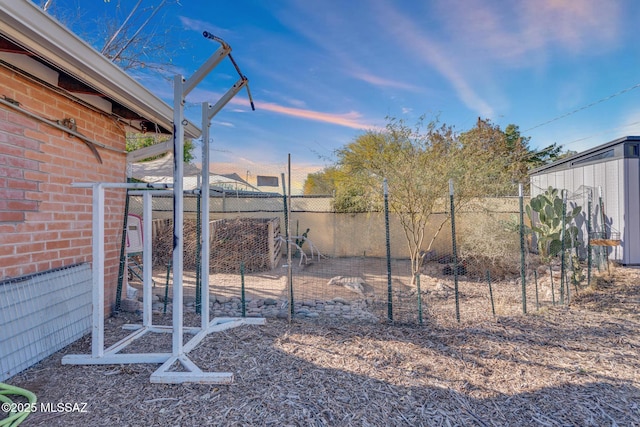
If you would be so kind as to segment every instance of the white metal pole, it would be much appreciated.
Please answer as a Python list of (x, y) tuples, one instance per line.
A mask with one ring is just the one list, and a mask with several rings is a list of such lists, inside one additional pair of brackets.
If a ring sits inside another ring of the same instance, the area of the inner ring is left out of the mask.
[(202, 240), (201, 251), (201, 278), (202, 282), (201, 291), (201, 326), (203, 330), (208, 327), (209, 317), (209, 285), (210, 241), (209, 215), (210, 197), (210, 186), (209, 182), (210, 168), (210, 152), (209, 148), (210, 142), (210, 125), (209, 112), (211, 105), (205, 101), (202, 105), (202, 160), (201, 209), (202, 232), (201, 235)]
[(143, 228), (142, 232), (143, 242), (143, 326), (152, 326), (152, 237), (152, 195), (150, 191), (143, 192)]
[(92, 357), (102, 357), (104, 354), (104, 304), (105, 294), (104, 287), (105, 253), (104, 248), (105, 244), (104, 237), (104, 187), (100, 184), (93, 184), (93, 208), (92, 236), (93, 240), (92, 249), (93, 291), (92, 295), (93, 299), (93, 308), (92, 313), (93, 317), (92, 328)]
[(174, 130), (173, 134), (174, 144), (174, 204), (173, 209), (174, 227), (173, 250), (173, 325), (172, 348), (173, 356), (181, 356), (183, 352), (183, 231), (183, 181), (184, 131), (183, 119), (184, 101), (183, 87), (185, 80), (181, 75), (176, 75), (174, 79)]

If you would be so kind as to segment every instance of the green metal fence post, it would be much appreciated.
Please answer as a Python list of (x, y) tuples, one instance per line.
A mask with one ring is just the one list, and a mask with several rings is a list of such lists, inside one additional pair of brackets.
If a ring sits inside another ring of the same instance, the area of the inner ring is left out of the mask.
[(123, 232), (121, 240), (120, 253), (120, 261), (118, 273), (118, 278), (116, 294), (115, 306), (115, 310), (117, 313), (120, 309), (125, 270), (125, 266), (127, 262), (126, 257), (127, 224), (128, 220), (129, 200), (128, 190), (126, 190), (125, 195), (124, 217), (123, 222)]
[(415, 276), (416, 283), (417, 289), (418, 301), (418, 320), (420, 325), (423, 325), (422, 302), (421, 288), (420, 281), (420, 275), (418, 272)]
[(198, 191), (196, 201), (197, 206), (196, 209), (196, 252), (195, 256), (196, 272), (196, 287), (195, 306), (197, 314), (201, 314), (202, 288), (201, 266), (202, 240), (201, 217), (201, 192)]
[(246, 308), (245, 287), (245, 266), (244, 262), (241, 262), (240, 266), (241, 284), (241, 315), (242, 317), (246, 317)]
[(562, 210), (561, 229), (561, 233), (560, 237), (561, 241), (561, 261), (560, 294), (560, 304), (564, 306), (565, 300), (565, 253), (566, 249), (565, 244), (566, 213), (567, 190), (562, 190)]
[(386, 177), (383, 180), (384, 206), (385, 222), (386, 251), (387, 263), (387, 313), (389, 321), (393, 321), (392, 292), (391, 258), (390, 241), (389, 213), (388, 198), (388, 182)]
[(459, 292), (458, 281), (458, 268), (457, 249), (456, 242), (455, 219), (454, 191), (454, 186), (453, 179), (450, 179), (449, 182), (450, 204), (451, 225), (452, 237), (452, 250), (453, 254), (454, 274), (454, 284), (455, 300), (456, 318), (457, 322), (460, 322)]
[(520, 241), (521, 263), (521, 276), (522, 298), (522, 309), (524, 315), (527, 311), (526, 302), (526, 283), (525, 260), (525, 250), (524, 227), (524, 203), (523, 186), (520, 182), (519, 187), (519, 205), (520, 227)]
[(495, 307), (492, 289), (491, 279), (489, 270), (486, 270), (486, 277), (489, 289), (490, 298), (492, 313), (493, 317), (495, 317)]
[(551, 265), (549, 266), (550, 276), (550, 281), (552, 296), (552, 303), (555, 307), (556, 304), (555, 295), (554, 283), (553, 278), (553, 270)]
[(539, 296), (538, 283), (538, 279), (537, 270), (534, 270), (535, 291), (536, 301), (536, 311), (539, 310), (540, 305), (539, 302)]

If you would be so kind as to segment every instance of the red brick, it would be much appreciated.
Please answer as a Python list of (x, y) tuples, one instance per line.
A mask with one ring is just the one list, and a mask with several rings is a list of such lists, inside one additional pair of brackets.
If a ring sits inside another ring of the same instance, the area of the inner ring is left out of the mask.
[(13, 167), (23, 169), (38, 170), (38, 162), (24, 158), (19, 157), (15, 157), (5, 156), (5, 164), (10, 167)]
[(6, 256), (15, 255), (15, 246), (9, 244), (5, 242), (1, 245), (0, 246), (0, 258)]
[(26, 116), (21, 113), (16, 113), (10, 115), (8, 120), (12, 123), (20, 126), (22, 130), (26, 128), (31, 129), (36, 129), (38, 122), (37, 120), (30, 117)]
[(67, 240), (60, 239), (60, 240), (46, 242), (46, 250), (51, 250), (64, 248), (68, 248), (70, 245), (69, 241)]
[(23, 212), (22, 212), (0, 211), (0, 222), (20, 222), (24, 221), (24, 212)]
[(53, 213), (49, 212), (26, 212), (25, 215), (27, 221), (31, 221), (39, 223), (44, 222), (48, 222), (53, 220)]
[(35, 264), (35, 271), (33, 272), (42, 272), (47, 271), (51, 269), (50, 263), (49, 261), (46, 261), (42, 262)]
[(50, 199), (50, 195), (49, 193), (41, 192), (25, 192), (25, 197), (29, 200), (31, 200), (41, 202), (45, 202), (49, 200)]
[[(7, 179), (4, 187), (15, 189), (29, 190), (36, 191), (38, 190), (38, 183), (34, 181), (22, 180), (11, 179)], [(2, 182), (0, 182), (0, 186), (2, 186)]]
[(25, 215), (29, 221), (21, 225), (20, 231), (22, 232), (29, 233), (43, 231), (46, 229), (48, 229), (46, 223), (37, 221), (33, 221), (32, 217), (38, 215), (36, 214), (27, 212)]
[(48, 175), (45, 173), (37, 171), (24, 171), (24, 179), (26, 180), (30, 180), (38, 182), (46, 182), (47, 180)]
[(25, 198), (25, 192), (22, 190), (18, 190), (6, 188), (0, 188), (0, 199), (22, 200), (26, 199)]
[[(23, 171), (20, 169), (11, 167), (1, 166), (0, 167), (0, 175), (1, 175), (8, 178), (15, 178), (22, 179), (24, 175)], [(3, 161), (1, 155), (0, 158), (0, 165), (1, 165)]]
[(10, 145), (5, 143), (0, 143), (0, 154), (7, 156), (20, 157), (24, 156), (25, 149), (24, 151), (24, 149), (14, 145)]
[[(40, 129), (36, 130), (30, 129), (24, 129), (24, 136), (32, 140), (33, 144), (44, 143), (49, 143), (51, 139), (49, 134)], [(36, 149), (31, 143), (29, 148)]]
[(47, 251), (34, 252), (30, 254), (30, 258), (31, 262), (40, 262), (45, 261), (49, 262), (57, 256), (59, 254), (55, 251), (51, 251), (47, 250)]
[(38, 201), (20, 200), (8, 200), (8, 209), (12, 210), (33, 211), (38, 211)]
[(45, 242), (26, 242), (28, 243), (18, 244), (15, 245), (17, 254), (29, 254), (37, 252), (41, 252), (45, 250)]

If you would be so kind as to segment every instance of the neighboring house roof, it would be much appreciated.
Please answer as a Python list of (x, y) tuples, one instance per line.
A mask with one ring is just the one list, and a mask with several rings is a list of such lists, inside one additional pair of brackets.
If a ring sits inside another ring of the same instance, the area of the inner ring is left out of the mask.
[[(626, 152), (622, 149), (624, 143), (634, 143), (637, 145), (640, 140), (640, 136), (625, 136), (573, 155), (567, 157), (529, 171), (529, 175), (534, 175), (574, 167), (577, 165), (581, 166), (586, 163), (595, 162), (617, 158), (638, 157), (638, 153), (635, 154)], [(621, 147), (617, 151), (612, 149), (619, 146)]]
[[(112, 62), (29, 0), (0, 1), (0, 33), (10, 42), (9, 47), (13, 53), (24, 53), (62, 72), (61, 79), (67, 79), (65, 88), (71, 92), (92, 93), (107, 97), (115, 103), (112, 113), (138, 123), (140, 127), (149, 129), (149, 124), (158, 125), (165, 133), (171, 133), (173, 129), (173, 109)], [(189, 122), (185, 129), (185, 137), (196, 138), (200, 136), (200, 129)], [(0, 38), (0, 47), (8, 43)], [(14, 50), (12, 44), (20, 49)]]
[[(151, 161), (134, 163), (130, 164), (130, 173), (131, 177), (149, 183), (173, 183), (173, 153), (168, 153), (162, 157)], [(235, 173), (222, 175), (212, 174), (210, 176), (211, 191), (221, 192), (227, 190), (235, 191), (237, 190), (248, 191), (253, 193), (261, 191), (246, 182)], [(200, 180), (201, 172), (201, 168), (195, 165), (184, 163), (184, 189), (189, 190), (196, 189)]]

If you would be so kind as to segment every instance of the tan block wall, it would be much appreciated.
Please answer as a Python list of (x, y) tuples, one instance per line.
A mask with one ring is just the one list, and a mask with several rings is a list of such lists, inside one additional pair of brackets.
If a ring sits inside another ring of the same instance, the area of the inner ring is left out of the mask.
[[(291, 234), (296, 235), (296, 226), (300, 235), (309, 227), (308, 237), (323, 254), (339, 257), (365, 256), (386, 257), (385, 220), (383, 212), (364, 213), (297, 212), (291, 212)], [(488, 198), (475, 201), (456, 214), (456, 227), (458, 243), (463, 238), (463, 234), (487, 219), (487, 212), (504, 220), (516, 218), (519, 209), (517, 196), (509, 198)], [(405, 234), (397, 215), (390, 213), (390, 246), (392, 258), (408, 258), (409, 254)], [(280, 217), (282, 234), (285, 233), (284, 215), (276, 212), (261, 212), (223, 213), (215, 212), (211, 214), (211, 219), (246, 217), (261, 218)], [(448, 219), (437, 236), (431, 248), (441, 254), (451, 253), (451, 225)], [(436, 234), (446, 216), (442, 213), (434, 213), (430, 218), (426, 228), (422, 250), (427, 250), (432, 237)]]
[[(73, 182), (126, 182), (126, 162), (124, 154), (98, 148), (103, 164), (99, 163), (90, 150), (82, 141), (44, 123), (4, 106), (0, 106), (0, 280), (41, 272), (81, 262), (91, 262), (92, 198), (90, 189), (72, 188)], [(112, 119), (5, 68), (0, 66), (0, 95), (18, 101), (21, 108), (51, 120), (75, 118), (78, 132), (98, 142), (119, 150), (125, 150), (125, 131)], [(125, 195), (123, 190), (106, 191), (105, 298), (108, 311), (115, 299)]]

